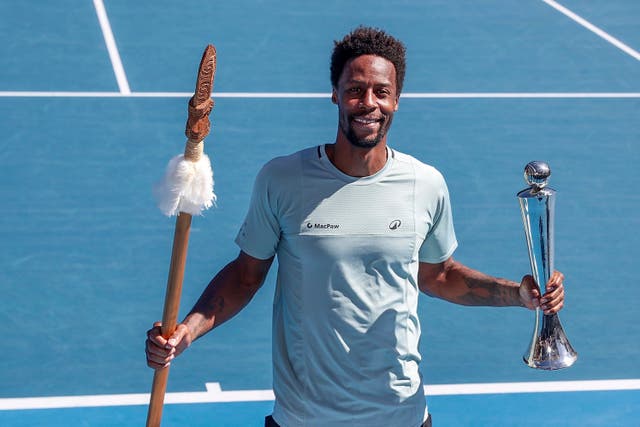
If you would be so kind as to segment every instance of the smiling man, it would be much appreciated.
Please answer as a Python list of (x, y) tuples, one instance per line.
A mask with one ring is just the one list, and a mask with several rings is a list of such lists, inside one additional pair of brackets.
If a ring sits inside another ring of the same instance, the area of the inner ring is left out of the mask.
[(398, 110), (397, 84), (395, 67), (391, 62), (381, 57), (373, 55), (364, 55), (352, 59), (346, 64), (339, 80), (334, 86), (332, 101), (339, 106), (339, 131), (338, 138), (345, 138), (356, 147), (365, 148), (373, 148), (385, 138), (392, 121), (393, 115)]
[(405, 49), (401, 42), (378, 29), (360, 27), (335, 44), (331, 62), (332, 100), (338, 107), (338, 129), (335, 141), (274, 159), (265, 165), (257, 176), (248, 213), (236, 239), (241, 253), (212, 279), (195, 306), (167, 341), (160, 334), (159, 322), (148, 332), (146, 348), (148, 366), (161, 370), (195, 340), (238, 313), (251, 299), (262, 284), (275, 256), (279, 262), (273, 313), (273, 386), (276, 399), (272, 416), (267, 417), (266, 426), (352, 427), (377, 426), (408, 427), (431, 426), (420, 371), (418, 297), (420, 292), (462, 305), (520, 306), (532, 309), (540, 305), (547, 314), (561, 310), (564, 300), (563, 275), (555, 271), (546, 287), (547, 293), (541, 296), (530, 275), (517, 282), (491, 277), (454, 261), (452, 255), (457, 246), (447, 186), (441, 174), (434, 168), (387, 146), (388, 131), (399, 105), (405, 69)]

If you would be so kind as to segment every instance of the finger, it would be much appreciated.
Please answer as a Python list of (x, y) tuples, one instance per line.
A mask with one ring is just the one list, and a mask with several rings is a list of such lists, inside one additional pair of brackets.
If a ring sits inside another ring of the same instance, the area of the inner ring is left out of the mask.
[(166, 346), (159, 346), (154, 342), (149, 339), (146, 342), (146, 350), (148, 354), (154, 355), (160, 358), (166, 358), (175, 353), (175, 348), (172, 347), (168, 349)]
[(537, 284), (534, 279), (532, 275), (527, 275), (522, 278), (522, 283), (524, 283), (528, 290), (531, 295), (540, 296), (540, 290)]
[(151, 329), (147, 331), (147, 338), (156, 345), (160, 347), (166, 347), (167, 341), (162, 335), (161, 326), (160, 322), (156, 322)]
[(147, 358), (147, 366), (155, 370), (163, 369), (168, 367), (171, 365), (170, 361), (166, 361), (162, 360), (157, 361), (156, 359), (151, 358)]
[(532, 283), (528, 289), (528, 292), (532, 300), (536, 301), (536, 306), (538, 306), (540, 301), (541, 294), (539, 289), (537, 285), (532, 280)]
[(557, 270), (553, 272), (552, 277), (552, 278), (556, 278), (558, 282), (560, 282), (564, 281), (565, 277), (563, 273)]
[(550, 314), (557, 313), (563, 307), (564, 303), (564, 287), (560, 287), (550, 292), (547, 292), (541, 300), (541, 307), (545, 314)]
[(175, 350), (176, 356), (180, 354), (186, 348), (190, 345), (191, 341), (189, 329), (183, 324), (179, 324), (176, 329), (172, 335), (168, 340), (168, 345), (171, 345)]
[(538, 288), (532, 276), (531, 275), (527, 275), (522, 278), (520, 288), (520, 292), (521, 300), (527, 308), (533, 309), (539, 306), (539, 301), (540, 293)]
[(547, 283), (546, 285), (546, 289), (548, 290), (552, 290), (563, 286), (564, 276), (561, 272), (557, 271), (554, 271)]
[(545, 294), (541, 297), (544, 299), (552, 300), (564, 296), (564, 287), (562, 283), (558, 283), (560, 284), (549, 285), (546, 290)]
[(564, 301), (560, 301), (558, 302), (548, 303), (543, 305), (542, 307), (546, 307), (547, 308), (543, 308), (543, 312), (548, 315), (557, 313), (562, 309), (564, 305)]
[(175, 358), (175, 354), (159, 354), (150, 350), (151, 349), (147, 348), (145, 354), (146, 352), (146, 357), (148, 362), (153, 362), (159, 364), (166, 364), (173, 360)]
[(169, 354), (161, 349), (149, 344), (149, 341), (145, 350), (147, 364), (148, 366), (157, 369), (169, 366), (170, 362), (175, 358), (175, 354), (172, 350)]
[(564, 279), (564, 275), (558, 271), (554, 271), (546, 285), (546, 291), (541, 300), (541, 308), (544, 310), (545, 314), (551, 314), (556, 313), (563, 307), (564, 301), (564, 287), (563, 283)]
[(184, 325), (178, 325), (178, 326), (173, 333), (168, 339), (166, 344), (174, 348), (181, 342), (185, 334), (185, 329)]

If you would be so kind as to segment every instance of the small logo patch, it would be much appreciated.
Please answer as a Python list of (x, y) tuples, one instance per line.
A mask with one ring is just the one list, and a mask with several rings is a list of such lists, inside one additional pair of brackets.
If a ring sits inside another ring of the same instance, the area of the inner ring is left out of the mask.
[(397, 219), (395, 220), (393, 220), (389, 225), (389, 229), (394, 230), (399, 229), (401, 225), (401, 221)]

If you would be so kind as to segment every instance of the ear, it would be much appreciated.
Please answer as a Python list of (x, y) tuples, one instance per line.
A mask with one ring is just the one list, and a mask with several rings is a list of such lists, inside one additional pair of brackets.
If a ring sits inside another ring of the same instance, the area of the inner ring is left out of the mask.
[(337, 89), (334, 87), (333, 86), (332, 91), (331, 99), (332, 103), (333, 103), (337, 105), (338, 103)]
[(399, 101), (400, 97), (399, 94), (396, 98), (394, 108), (394, 112), (397, 112), (399, 108)]

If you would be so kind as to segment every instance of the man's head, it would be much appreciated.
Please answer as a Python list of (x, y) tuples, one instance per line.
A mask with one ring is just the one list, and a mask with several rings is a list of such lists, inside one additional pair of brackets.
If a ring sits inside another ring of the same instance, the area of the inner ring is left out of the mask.
[(345, 65), (348, 61), (362, 55), (372, 55), (379, 56), (388, 60), (394, 65), (396, 74), (396, 83), (398, 96), (401, 93), (405, 74), (406, 63), (405, 56), (406, 49), (402, 42), (389, 35), (383, 31), (374, 28), (366, 27), (359, 27), (347, 35), (340, 41), (336, 41), (331, 59), (331, 81), (333, 88), (337, 87), (341, 75)]
[(332, 100), (338, 107), (339, 117), (339, 128), (338, 141), (343, 138), (355, 147), (372, 148), (385, 141), (398, 105), (405, 67), (405, 48), (400, 42), (379, 30), (360, 27), (344, 38), (341, 42), (337, 42), (332, 56), (331, 73), (333, 87)]

